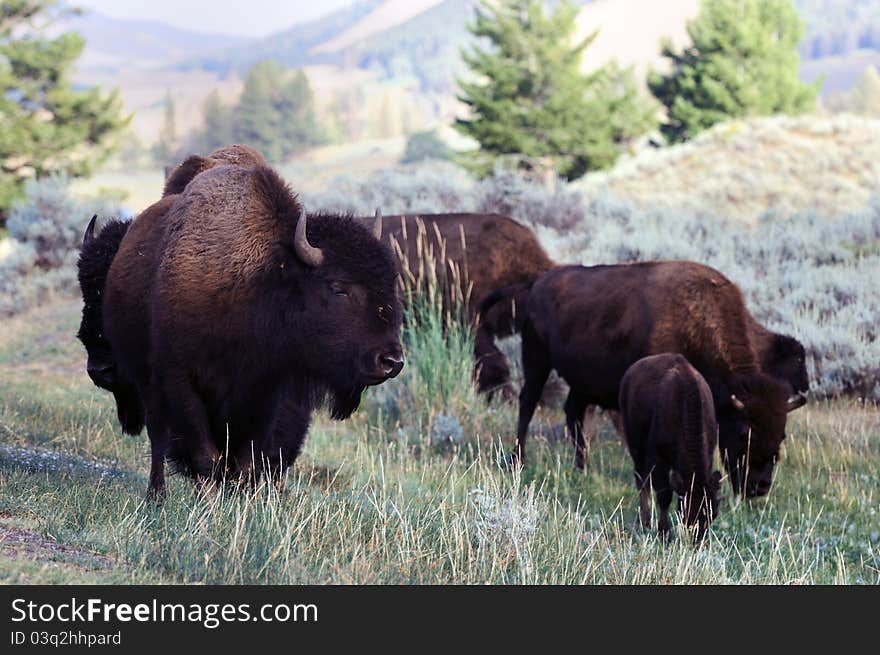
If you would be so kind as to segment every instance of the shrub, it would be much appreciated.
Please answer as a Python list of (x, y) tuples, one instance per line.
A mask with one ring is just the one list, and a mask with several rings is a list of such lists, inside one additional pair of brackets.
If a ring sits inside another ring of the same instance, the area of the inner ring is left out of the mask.
[(28, 182), (25, 189), (26, 198), (13, 208), (7, 224), (9, 235), (0, 251), (0, 315), (10, 315), (46, 301), (57, 294), (76, 292), (76, 261), (84, 230), (92, 215), (107, 216), (121, 214), (108, 200), (79, 201), (70, 196), (66, 178), (61, 175)]
[(420, 162), (426, 160), (449, 160), (453, 154), (444, 141), (440, 138), (435, 130), (413, 133), (407, 140), (404, 153), (401, 159), (401, 163), (406, 164)]

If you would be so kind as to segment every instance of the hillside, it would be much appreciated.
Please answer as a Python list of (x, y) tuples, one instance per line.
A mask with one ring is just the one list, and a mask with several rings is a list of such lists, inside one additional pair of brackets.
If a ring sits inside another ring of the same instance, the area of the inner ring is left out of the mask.
[[(143, 142), (152, 143), (160, 125), (165, 94), (171, 93), (178, 106), (178, 128), (183, 132), (199, 126), (202, 102), (214, 87), (231, 102), (240, 90), (242, 74), (256, 61), (270, 59), (292, 68), (306, 67), (322, 112), (341, 105), (362, 107), (360, 122), (369, 123), (392, 107), (408, 118), (391, 120), (399, 127), (394, 134), (355, 129), (349, 139), (397, 137), (404, 121), (409, 130), (450, 123), (460, 110), (455, 98), (458, 78), (465, 73), (459, 53), (473, 42), (466, 28), (474, 14), (475, 0), (360, 0), (345, 8), (257, 40), (179, 30), (160, 23), (115, 20), (91, 13), (70, 23), (88, 39), (76, 82), (120, 89), (128, 110), (135, 113), (134, 128)], [(598, 31), (598, 36), (584, 58), (584, 70), (592, 70), (611, 59), (636, 69), (637, 76), (665, 64), (659, 54), (661, 38), (668, 37), (680, 47), (687, 42), (686, 22), (698, 12), (699, 0), (670, 0), (660, 3), (637, 0), (579, 0), (578, 37)], [(866, 0), (795, 0), (808, 26), (803, 46), (802, 78), (809, 80), (825, 77), (824, 95), (846, 91), (869, 64), (880, 64), (880, 25), (876, 3)]]
[(724, 123), (702, 134), (691, 142), (661, 150), (648, 149), (629, 159), (623, 160), (612, 170), (587, 176), (576, 185), (591, 195), (606, 191), (639, 205), (697, 212), (712, 206), (714, 216), (756, 223), (767, 213), (789, 214), (814, 211), (821, 216), (839, 216), (863, 210), (880, 185), (880, 121), (844, 116), (830, 117), (774, 117)]
[(70, 16), (62, 21), (57, 28), (79, 32), (86, 42), (86, 49), (77, 64), (80, 79), (93, 74), (128, 73), (135, 69), (166, 67), (174, 62), (213, 52), (221, 52), (244, 44), (248, 39), (238, 36), (197, 32), (179, 29), (158, 21), (123, 20), (109, 17), (96, 12), (86, 12), (81, 15)]

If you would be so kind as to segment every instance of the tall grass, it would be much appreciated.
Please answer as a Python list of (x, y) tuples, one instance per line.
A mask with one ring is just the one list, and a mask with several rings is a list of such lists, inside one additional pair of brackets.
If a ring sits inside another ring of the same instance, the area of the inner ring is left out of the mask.
[[(436, 311), (406, 324), (408, 365), (399, 379), (371, 390), (353, 419), (340, 423), (319, 416), (282, 489), (264, 485), (252, 494), (225, 488), (200, 496), (186, 479), (171, 479), (168, 500), (160, 509), (144, 501), (148, 467), (146, 435), (131, 439), (118, 434), (109, 396), (93, 388), (82, 370), (82, 353), (71, 337), (78, 307), (72, 302), (61, 311), (44, 309), (6, 324), (10, 329), (0, 335), (0, 375), (15, 382), (0, 390), (0, 526), (12, 519), (52, 543), (106, 558), (113, 566), (103, 579), (117, 582), (250, 583), (880, 583), (880, 496), (880, 411), (854, 402), (814, 403), (793, 414), (782, 462), (770, 497), (754, 502), (725, 501), (704, 548), (694, 549), (682, 533), (667, 546), (636, 524), (637, 497), (629, 459), (608, 426), (600, 432), (586, 476), (573, 468), (571, 447), (552, 438), (559, 412), (545, 408), (534, 424), (531, 458), (525, 469), (513, 475), (495, 464), (498, 448), (511, 445), (516, 409), (507, 405), (485, 406), (472, 392), (467, 329), (458, 335)], [(7, 557), (0, 545), (0, 581), (82, 581), (82, 567), (61, 557), (52, 567)], [(459, 443), (432, 442), (431, 429), (441, 414), (457, 419), (464, 437)], [(71, 342), (60, 349), (41, 346), (21, 355), (21, 344), (69, 332)], [(435, 371), (442, 379), (436, 396), (421, 395)], [(435, 368), (417, 363), (422, 357), (434, 360)]]

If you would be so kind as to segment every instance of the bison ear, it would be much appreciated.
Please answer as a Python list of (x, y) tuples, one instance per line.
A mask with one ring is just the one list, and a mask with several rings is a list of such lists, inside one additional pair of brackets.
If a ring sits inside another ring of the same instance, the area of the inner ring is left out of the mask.
[(669, 477), (671, 486), (674, 491), (680, 496), (686, 495), (687, 490), (684, 481), (681, 476), (676, 470), (672, 470)]

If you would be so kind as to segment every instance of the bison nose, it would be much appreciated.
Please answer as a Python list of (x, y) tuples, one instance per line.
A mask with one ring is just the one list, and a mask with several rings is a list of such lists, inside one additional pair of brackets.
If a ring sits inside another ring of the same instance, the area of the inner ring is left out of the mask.
[(399, 374), (403, 367), (404, 362), (403, 355), (399, 352), (386, 352), (377, 355), (376, 364), (377, 369), (389, 378), (395, 377)]

